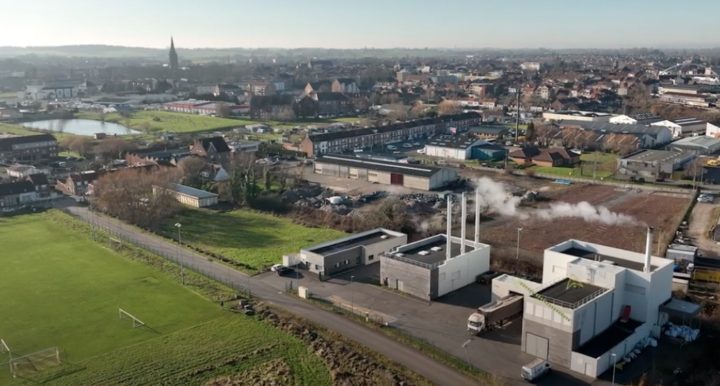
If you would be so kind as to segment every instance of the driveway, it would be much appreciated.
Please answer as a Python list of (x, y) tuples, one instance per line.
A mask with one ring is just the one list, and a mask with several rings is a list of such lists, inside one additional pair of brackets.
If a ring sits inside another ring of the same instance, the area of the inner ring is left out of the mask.
[(699, 248), (702, 256), (709, 257), (720, 257), (720, 245), (708, 237), (707, 231), (711, 225), (713, 210), (718, 205), (709, 203), (698, 203), (694, 207), (691, 213), (688, 232), (690, 237), (694, 240), (695, 245)]

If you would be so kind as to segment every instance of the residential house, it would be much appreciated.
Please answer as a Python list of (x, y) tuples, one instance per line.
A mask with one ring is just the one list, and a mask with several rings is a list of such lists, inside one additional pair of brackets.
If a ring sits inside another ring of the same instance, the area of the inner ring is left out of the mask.
[(331, 92), (349, 94), (355, 93), (359, 93), (360, 89), (357, 84), (355, 80), (351, 78), (337, 78), (332, 81), (331, 87)]
[(307, 83), (304, 89), (305, 96), (312, 93), (327, 92), (333, 92), (332, 88), (333, 82), (329, 80), (319, 80), (321, 81), (309, 82)]
[(25, 180), (5, 183), (0, 183), (0, 213), (5, 212), (11, 212), (34, 203), (37, 199), (37, 193), (34, 186), (31, 181)]
[(218, 136), (205, 138), (196, 139), (190, 147), (190, 154), (202, 157), (215, 162), (223, 162), (229, 160), (231, 157), (231, 149), (223, 138)]
[(294, 106), (294, 98), (290, 95), (271, 95), (269, 96), (253, 96), (250, 102), (250, 116), (254, 119), (271, 119), (288, 120), (295, 117)]
[(336, 92), (314, 92), (302, 97), (296, 104), (295, 111), (297, 116), (302, 117), (333, 116), (338, 116), (351, 114), (354, 110), (351, 100), (344, 94)]
[(93, 191), (93, 185), (100, 176), (100, 173), (92, 170), (76, 173), (72, 173), (64, 179), (58, 179), (56, 183), (56, 189), (65, 194), (73, 196), (81, 196), (92, 195)]
[(7, 162), (30, 161), (38, 161), (56, 157), (58, 153), (58, 144), (56, 138), (49, 134), (41, 134), (39, 135), (18, 136), (4, 137), (0, 137), (0, 159)]

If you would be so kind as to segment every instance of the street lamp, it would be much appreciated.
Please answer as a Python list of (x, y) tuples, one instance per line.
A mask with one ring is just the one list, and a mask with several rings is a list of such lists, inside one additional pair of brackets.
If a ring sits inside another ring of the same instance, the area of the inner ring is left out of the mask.
[(181, 281), (184, 286), (185, 284), (184, 267), (180, 259), (181, 234), (181, 232), (182, 224), (178, 222), (173, 225), (177, 228), (177, 240), (178, 242), (176, 250), (176, 259), (179, 265), (180, 265), (181, 275)]
[(615, 384), (615, 377), (616, 365), (615, 367), (616, 359), (616, 354), (611, 352), (613, 370), (612, 375), (612, 386), (616, 385)]
[(516, 260), (519, 260), (519, 252), (520, 238), (521, 232), (523, 229), (522, 227), (518, 227), (517, 229), (517, 233), (516, 252)]

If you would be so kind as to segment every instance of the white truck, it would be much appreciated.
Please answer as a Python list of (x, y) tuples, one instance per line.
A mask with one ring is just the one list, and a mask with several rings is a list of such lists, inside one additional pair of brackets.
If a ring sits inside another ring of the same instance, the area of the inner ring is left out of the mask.
[(469, 333), (478, 334), (484, 331), (492, 329), (495, 326), (500, 325), (511, 318), (521, 313), (523, 309), (523, 295), (512, 294), (489, 303), (478, 308), (478, 310), (469, 317), (467, 326)]
[(537, 379), (546, 373), (549, 372), (551, 367), (549, 363), (545, 360), (539, 358), (534, 360), (521, 368), (521, 377), (525, 380), (530, 382)]

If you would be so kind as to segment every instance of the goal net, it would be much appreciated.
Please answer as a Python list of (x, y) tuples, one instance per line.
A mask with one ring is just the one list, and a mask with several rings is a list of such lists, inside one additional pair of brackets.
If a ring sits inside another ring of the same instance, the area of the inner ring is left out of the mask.
[(132, 320), (133, 329), (134, 328), (141, 327), (145, 325), (142, 321), (133, 315), (126, 311), (121, 308), (118, 308), (119, 319), (121, 320), (128, 319)]
[(13, 356), (9, 359), (10, 369), (13, 377), (28, 377), (47, 371), (47, 370), (61, 365), (60, 350), (56, 347), (51, 347), (21, 356)]

